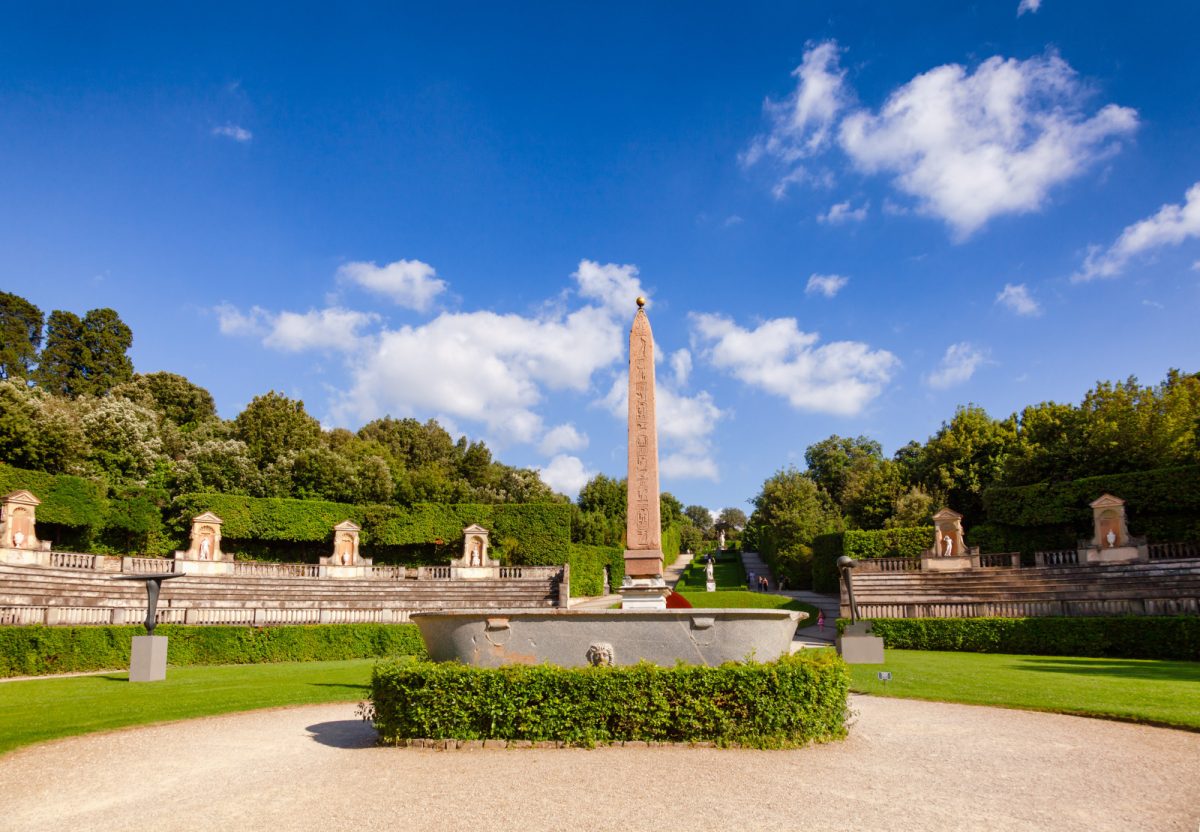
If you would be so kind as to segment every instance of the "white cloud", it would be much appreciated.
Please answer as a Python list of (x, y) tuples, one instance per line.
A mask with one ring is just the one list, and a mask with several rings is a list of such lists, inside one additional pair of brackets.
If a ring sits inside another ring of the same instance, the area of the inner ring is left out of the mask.
[(757, 137), (740, 159), (746, 166), (770, 158), (782, 169), (771, 193), (779, 199), (793, 183), (816, 179), (810, 168), (836, 144), (862, 172), (892, 174), (896, 189), (916, 199), (918, 210), (947, 222), (961, 240), (996, 216), (1033, 212), (1042, 208), (1052, 188), (1081, 175), (1089, 167), (1119, 149), (1118, 140), (1131, 134), (1138, 125), (1136, 110), (1109, 104), (1090, 115), (1085, 106), (1091, 93), (1068, 64), (1054, 53), (1021, 61), (992, 56), (972, 71), (958, 64), (941, 65), (913, 78), (892, 92), (878, 111), (858, 107), (839, 64), (839, 46), (830, 41), (810, 47), (799, 70), (796, 90), (786, 102), (764, 106), (771, 128), (767, 135)]
[(1020, 0), (1017, 13), (1018, 17), (1027, 12), (1034, 13), (1038, 12), (1041, 6), (1042, 0)]
[(817, 346), (819, 335), (800, 331), (795, 318), (770, 319), (753, 330), (746, 330), (722, 315), (692, 313), (691, 317), (699, 337), (706, 345), (704, 355), (714, 366), (727, 371), (744, 382), (786, 399), (795, 409), (843, 415), (857, 415), (879, 394), (900, 361), (887, 350), (873, 350), (862, 342), (843, 341)]
[(215, 127), (211, 130), (212, 135), (229, 138), (239, 143), (246, 143), (252, 140), (253, 136), (252, 132), (238, 125), (230, 123), (225, 125)]
[(962, 65), (943, 65), (918, 76), (891, 94), (878, 113), (859, 111), (844, 119), (840, 128), (841, 145), (855, 163), (866, 172), (893, 172), (896, 187), (917, 199), (922, 210), (947, 222), (962, 239), (998, 215), (1026, 213), (1040, 209), (1052, 187), (1077, 176), (1086, 168), (1117, 149), (1116, 139), (1132, 132), (1137, 126), (1136, 110), (1109, 104), (1087, 118), (1082, 107), (1088, 95), (1070, 65), (1054, 54), (1021, 61), (991, 57), (970, 74)]
[[(839, 48), (834, 40), (808, 44), (800, 65), (791, 73), (797, 80), (796, 90), (782, 102), (765, 101), (764, 109), (772, 124), (771, 132), (755, 139), (741, 157), (744, 166), (751, 166), (766, 157), (772, 157), (789, 165), (821, 151), (829, 144), (837, 116), (850, 102), (850, 95), (845, 84), (845, 72), (839, 65)], [(775, 187), (784, 191), (789, 183), (798, 180), (794, 171)]]
[(388, 297), (397, 305), (419, 311), (427, 311), (435, 297), (446, 289), (447, 283), (436, 276), (436, 269), (423, 261), (401, 259), (380, 267), (376, 263), (358, 261), (346, 263), (339, 268), (337, 274), (339, 279), (346, 280)]
[(218, 323), (220, 334), (233, 336), (264, 335), (269, 331), (270, 323), (270, 314), (263, 308), (256, 306), (252, 307), (247, 313), (243, 313), (236, 307), (231, 304), (224, 303), (214, 308), (218, 318)]
[(925, 378), (927, 385), (936, 389), (945, 389), (966, 382), (986, 359), (986, 355), (976, 347), (967, 342), (959, 342), (948, 347), (937, 368)]
[(1042, 310), (1039, 304), (1032, 296), (1025, 284), (1006, 284), (1003, 290), (996, 295), (995, 302), (1007, 307), (1018, 315), (1025, 316), (1036, 316), (1041, 314)]
[(674, 383), (677, 387), (681, 387), (685, 386), (690, 375), (692, 367), (692, 360), (690, 352), (686, 349), (680, 349), (671, 354), (670, 359), (670, 363), (673, 375)]
[(832, 298), (849, 283), (849, 278), (838, 275), (823, 275), (814, 273), (810, 276), (805, 289), (806, 294), (820, 294), (827, 298)]
[(727, 228), (742, 224), (744, 221), (741, 216), (734, 214), (729, 216), (723, 221), (722, 226)]
[(309, 349), (331, 349), (351, 353), (359, 348), (361, 339), (360, 330), (379, 321), (378, 315), (333, 307), (317, 311), (313, 310), (303, 314), (284, 311), (273, 317), (270, 331), (263, 340), (265, 346), (287, 352), (297, 352)]
[(587, 470), (581, 460), (575, 456), (565, 455), (557, 455), (547, 465), (538, 469), (541, 479), (556, 492), (565, 494), (573, 498), (577, 496), (584, 485), (594, 476), (594, 472)]
[(826, 213), (818, 215), (817, 219), (820, 223), (835, 225), (851, 222), (864, 221), (868, 214), (869, 202), (858, 208), (852, 210), (850, 201), (833, 204)]
[(579, 294), (586, 299), (598, 301), (610, 312), (623, 318), (631, 318), (637, 309), (635, 301), (637, 297), (648, 297), (639, 280), (637, 267), (633, 265), (601, 264), (586, 259), (581, 261), (576, 272), (571, 276), (576, 280)]
[[(1157, 213), (1150, 217), (1126, 227), (1115, 243), (1106, 250), (1094, 247), (1089, 251), (1082, 270), (1071, 278), (1074, 282), (1088, 281), (1098, 278), (1110, 278), (1118, 276), (1133, 258), (1163, 246), (1178, 245), (1188, 239), (1200, 237), (1200, 181), (1188, 188), (1183, 205), (1173, 204), (1163, 205)], [(1200, 266), (1200, 261), (1192, 267)]]
[(683, 452), (666, 454), (660, 461), (660, 471), (663, 477), (674, 479), (707, 479), (715, 482), (719, 480), (719, 472), (716, 464), (712, 457), (706, 454), (690, 454)]
[(552, 456), (562, 451), (577, 451), (585, 449), (590, 442), (587, 435), (579, 431), (570, 423), (565, 423), (550, 429), (543, 437), (538, 449), (547, 456)]

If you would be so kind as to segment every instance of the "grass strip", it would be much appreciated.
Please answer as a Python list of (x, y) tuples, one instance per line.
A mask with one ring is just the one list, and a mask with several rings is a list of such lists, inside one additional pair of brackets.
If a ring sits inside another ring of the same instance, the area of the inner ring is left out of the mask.
[[(887, 649), (884, 665), (852, 665), (851, 689), (855, 692), (884, 696), (1014, 708), (1101, 717), (1200, 730), (1200, 662), (918, 651)], [(891, 671), (892, 679), (886, 682), (877, 679), (879, 670)]]
[(696, 608), (725, 609), (740, 608), (797, 610), (808, 613), (808, 618), (801, 620), (798, 624), (798, 629), (816, 625), (819, 611), (816, 607), (784, 596), (745, 590), (719, 590), (712, 592), (688, 590), (676, 590)]
[(265, 708), (346, 701), (355, 702), (366, 699), (376, 658), (325, 662), (305, 662), (244, 665), (169, 667), (166, 681), (129, 684), (127, 671), (88, 676), (0, 683), (0, 753), (35, 742), (125, 727)]

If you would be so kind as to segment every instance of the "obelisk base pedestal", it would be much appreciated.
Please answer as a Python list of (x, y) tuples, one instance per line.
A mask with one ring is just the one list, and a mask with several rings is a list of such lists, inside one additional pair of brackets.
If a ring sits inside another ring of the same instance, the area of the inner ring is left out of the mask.
[(627, 575), (619, 591), (622, 598), (621, 608), (625, 610), (659, 610), (666, 609), (666, 597), (671, 591), (661, 576), (644, 578), (632, 578)]
[(129, 682), (144, 682), (161, 681), (166, 678), (168, 637), (163, 636), (134, 636), (132, 640), (131, 658)]

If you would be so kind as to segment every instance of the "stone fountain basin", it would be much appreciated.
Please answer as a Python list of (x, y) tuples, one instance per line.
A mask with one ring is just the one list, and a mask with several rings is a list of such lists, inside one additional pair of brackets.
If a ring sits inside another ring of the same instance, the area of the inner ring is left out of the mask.
[(477, 667), (497, 667), (508, 664), (537, 664), (545, 662), (566, 667), (586, 666), (611, 652), (612, 664), (629, 665), (644, 661), (663, 666), (674, 666), (679, 660), (686, 664), (714, 666), (730, 661), (771, 661), (788, 654), (798, 622), (808, 616), (802, 611), (751, 609), (587, 610), (488, 609), (413, 613), (410, 618), (418, 626), (431, 658), (436, 661), (457, 661)]

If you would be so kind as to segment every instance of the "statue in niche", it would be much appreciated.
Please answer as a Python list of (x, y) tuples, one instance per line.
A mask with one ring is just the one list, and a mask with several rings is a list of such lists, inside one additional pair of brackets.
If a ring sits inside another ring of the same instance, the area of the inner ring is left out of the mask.
[(952, 537), (949, 535), (943, 535), (943, 551), (942, 553), (944, 557), (950, 557), (953, 555), (954, 543)]
[(481, 544), (479, 538), (472, 538), (469, 554), (469, 565), (473, 567), (482, 566), (481, 551)]
[(17, 530), (13, 535), (13, 542), (15, 548), (22, 548), (25, 538), (24, 532)]
[(210, 537), (204, 536), (201, 540), (198, 551), (199, 559), (205, 561), (211, 559), (211, 548)]
[(1115, 533), (1111, 528), (1107, 533), (1105, 538), (1109, 548), (1114, 548), (1117, 538)]

